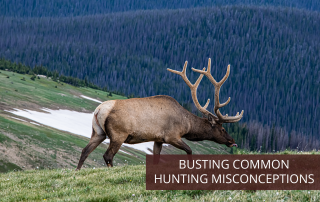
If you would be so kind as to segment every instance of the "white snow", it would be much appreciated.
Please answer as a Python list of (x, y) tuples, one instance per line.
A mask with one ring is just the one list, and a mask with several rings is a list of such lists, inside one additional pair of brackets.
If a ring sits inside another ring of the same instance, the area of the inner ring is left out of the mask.
[(37, 75), (38, 77), (47, 78), (47, 76), (43, 75)]
[[(93, 113), (85, 113), (67, 110), (54, 110), (43, 108), (42, 110), (43, 112), (34, 111), (30, 110), (26, 110), (14, 109), (14, 111), (10, 111), (4, 110), (18, 116), (24, 117), (39, 123), (45, 125), (61, 130), (70, 132), (79, 135), (91, 138), (92, 128), (92, 121)], [(146, 143), (134, 144), (122, 144), (125, 146), (140, 150), (148, 154), (152, 154), (148, 149), (149, 147), (152, 151), (153, 146), (153, 142), (144, 142)], [(110, 139), (107, 139), (103, 142), (109, 143)], [(24, 120), (13, 117), (11, 117), (19, 120), (24, 121)], [(127, 153), (125, 152), (121, 150), (121, 152)], [(32, 122), (30, 123), (37, 124)]]
[(86, 99), (100, 103), (102, 103), (102, 102), (96, 99), (85, 96), (84, 95), (80, 95), (81, 97)]
[(33, 122), (29, 122), (32, 124), (36, 125), (41, 126), (40, 124)]
[(11, 118), (25, 122), (28, 122), (26, 121), (25, 120), (14, 117), (9, 116), (11, 117), (9, 118)]
[(129, 155), (131, 155), (131, 154), (122, 150), (119, 150), (119, 151)]

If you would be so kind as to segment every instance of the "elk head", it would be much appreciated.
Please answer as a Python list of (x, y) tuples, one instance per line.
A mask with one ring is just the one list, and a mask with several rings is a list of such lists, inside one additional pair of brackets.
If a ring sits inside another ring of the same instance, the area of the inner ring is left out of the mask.
[[(192, 70), (201, 74), (195, 83), (196, 84), (191, 84), (186, 75), (187, 61), (185, 63), (182, 72), (170, 69), (166, 69), (169, 71), (176, 74), (180, 75), (185, 82), (191, 90), (192, 98), (195, 105), (200, 112), (207, 118), (206, 123), (211, 127), (205, 127), (210, 129), (206, 130), (206, 132), (209, 137), (208, 139), (216, 142), (222, 144), (224, 144), (229, 147), (237, 146), (234, 140), (226, 131), (222, 126), (222, 123), (231, 123), (238, 122), (242, 118), (244, 110), (242, 110), (241, 114), (237, 113), (236, 116), (228, 116), (228, 114), (222, 115), (219, 109), (227, 105), (230, 101), (230, 96), (226, 102), (221, 104), (219, 101), (219, 92), (221, 87), (228, 77), (230, 72), (230, 65), (228, 65), (227, 72), (220, 82), (218, 82), (212, 77), (211, 72), (211, 60), (209, 57), (207, 72), (204, 67), (203, 70), (200, 70), (192, 68)], [(197, 89), (204, 75), (208, 78), (213, 85), (215, 89), (215, 96), (214, 111), (216, 115), (210, 112), (206, 109), (209, 105), (210, 99), (208, 99), (207, 103), (202, 107), (199, 103), (197, 97)]]

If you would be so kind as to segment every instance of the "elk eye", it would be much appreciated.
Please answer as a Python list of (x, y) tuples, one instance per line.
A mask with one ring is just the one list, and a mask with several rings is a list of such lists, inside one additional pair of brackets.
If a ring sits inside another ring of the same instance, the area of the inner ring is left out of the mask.
[(222, 132), (225, 132), (225, 129), (222, 129)]

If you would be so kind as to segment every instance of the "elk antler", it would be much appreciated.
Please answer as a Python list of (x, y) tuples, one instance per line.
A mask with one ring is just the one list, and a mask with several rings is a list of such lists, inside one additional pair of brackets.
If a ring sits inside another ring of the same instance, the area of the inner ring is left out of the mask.
[(219, 98), (219, 92), (221, 87), (228, 77), (230, 72), (230, 65), (228, 65), (227, 71), (225, 76), (224, 76), (220, 82), (216, 82), (216, 80), (212, 77), (211, 72), (211, 59), (209, 58), (207, 71), (203, 71), (206, 69), (200, 70), (192, 68), (192, 70), (206, 76), (211, 82), (214, 85), (215, 89), (215, 102), (214, 111), (217, 116), (218, 120), (215, 120), (222, 123), (230, 123), (237, 122), (242, 118), (244, 110), (243, 112), (243, 109), (241, 113), (240, 116), (238, 111), (236, 115), (237, 116), (228, 116), (228, 114), (227, 114), (224, 116), (220, 113), (219, 108), (221, 108), (225, 106), (229, 103), (231, 98), (229, 97), (227, 101), (225, 103), (221, 104), (220, 105)]
[[(201, 106), (198, 101), (197, 96), (197, 89), (204, 75), (202, 73), (199, 77), (195, 83), (196, 84), (191, 84), (186, 75), (187, 61), (186, 61), (184, 65), (183, 69), (181, 72), (167, 68), (167, 70), (173, 73), (180, 75), (185, 82), (189, 87), (191, 91), (193, 101), (199, 111), (207, 116), (210, 114), (214, 119), (218, 119), (218, 117), (214, 115), (206, 109), (208, 107), (210, 100), (209, 98), (208, 100), (204, 107)], [(205, 69), (206, 68), (203, 68), (203, 72)]]

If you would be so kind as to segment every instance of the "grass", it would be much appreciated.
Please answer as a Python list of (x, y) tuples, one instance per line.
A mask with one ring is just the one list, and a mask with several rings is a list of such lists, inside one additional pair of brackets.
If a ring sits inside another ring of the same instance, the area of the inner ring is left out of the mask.
[[(0, 101), (2, 105), (13, 108), (32, 109), (36, 109), (40, 107), (51, 108), (60, 108), (69, 109), (77, 111), (93, 111), (98, 105), (98, 103), (86, 99), (82, 99), (78, 96), (83, 95), (99, 100), (104, 101), (112, 99), (127, 99), (125, 97), (114, 94), (110, 97), (108, 97), (109, 92), (106, 92), (89, 88), (80, 88), (60, 82), (55, 82), (50, 79), (45, 78), (35, 79), (35, 81), (30, 80), (31, 75), (24, 75), (7, 71), (1, 71), (0, 76)], [(25, 78), (25, 81), (20, 79)]]
[[(125, 97), (114, 94), (108, 98), (108, 92), (87, 88), (81, 88), (73, 86), (60, 82), (55, 82), (50, 79), (45, 78), (35, 79), (35, 81), (30, 79), (31, 75), (24, 75), (7, 71), (1, 71), (0, 76), (0, 165), (0, 172), (5, 172), (18, 169), (55, 168), (75, 168), (80, 157), (82, 149), (88, 144), (89, 139), (66, 132), (57, 130), (53, 128), (35, 125), (13, 119), (14, 115), (3, 110), (10, 110), (14, 108), (36, 110), (43, 108), (58, 109), (66, 109), (84, 112), (92, 112), (99, 104), (99, 103), (79, 97), (83, 95), (103, 101), (114, 99), (127, 99)], [(134, 165), (141, 164), (145, 159), (145, 155), (143, 152), (129, 148), (121, 148), (127, 152), (133, 154), (133, 156), (120, 152), (115, 156), (115, 161), (117, 165)], [(89, 167), (103, 167), (105, 163), (102, 156), (107, 149), (108, 145), (101, 144), (89, 157), (86, 161), (84, 166)]]
[(160, 191), (146, 190), (145, 177), (145, 166), (140, 165), (136, 166), (125, 166), (109, 168), (87, 169), (83, 169), (77, 172), (69, 169), (41, 170), (19, 171), (0, 174), (0, 201), (320, 201), (320, 195), (319, 191), (261, 191), (235, 191), (229, 190), (224, 191), (178, 190), (168, 190)]
[[(1, 167), (0, 172), (4, 172), (16, 169), (36, 169), (37, 167), (41, 169), (48, 168), (75, 168), (80, 157), (82, 149), (88, 144), (89, 139), (47, 127), (37, 126), (29, 123), (21, 122), (13, 119), (11, 120), (0, 116), (0, 148), (3, 148), (0, 154), (0, 165)], [(115, 157), (115, 162), (120, 165), (125, 165), (129, 164), (137, 165), (144, 161), (145, 155), (143, 152), (129, 148), (126, 148), (127, 152), (136, 154), (133, 156), (120, 152), (118, 152)], [(93, 151), (85, 162), (84, 166), (89, 167), (102, 167), (105, 163), (102, 156), (107, 149), (108, 145), (102, 143), (97, 149)], [(2, 164), (7, 166), (1, 166)]]

